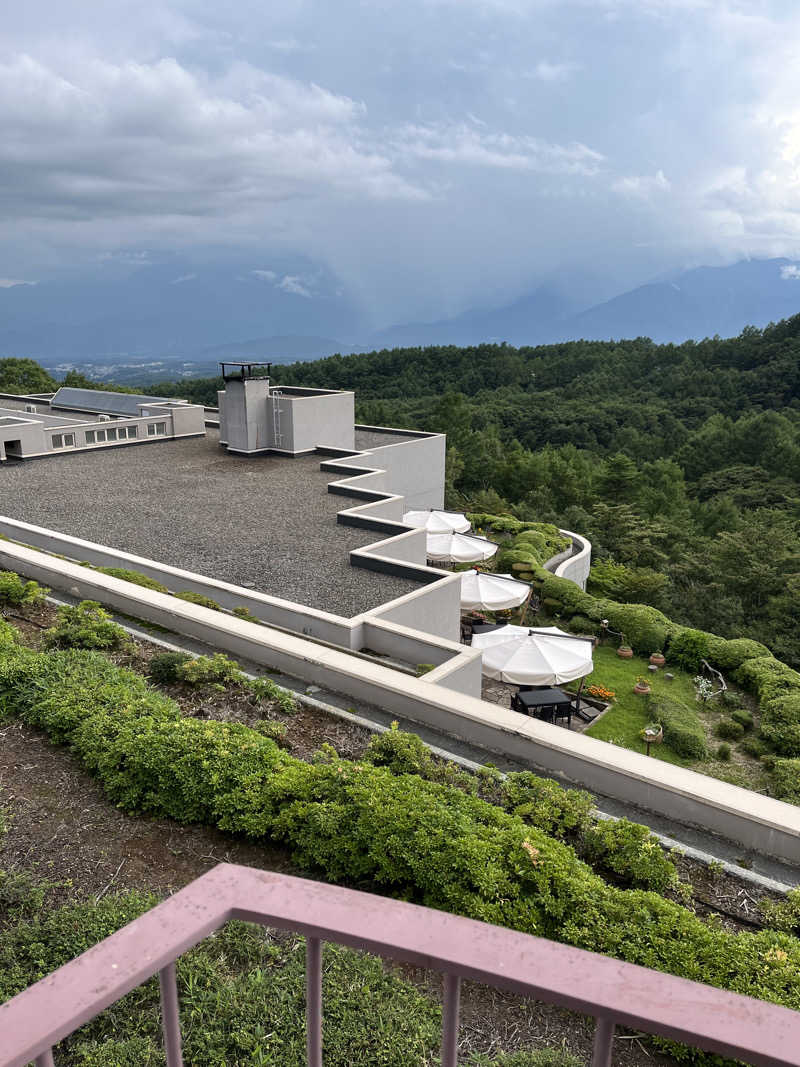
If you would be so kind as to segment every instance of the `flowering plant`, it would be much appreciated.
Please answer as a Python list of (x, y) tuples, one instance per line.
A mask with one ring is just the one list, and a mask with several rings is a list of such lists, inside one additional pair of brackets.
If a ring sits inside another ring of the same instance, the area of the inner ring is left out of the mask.
[(704, 703), (709, 700), (714, 693), (714, 688), (712, 682), (708, 679), (699, 675), (693, 678), (693, 682), (696, 688), (696, 699)]
[(587, 687), (586, 692), (589, 695), (596, 698), (608, 701), (615, 699), (616, 693), (612, 690), (600, 685), (594, 684)]

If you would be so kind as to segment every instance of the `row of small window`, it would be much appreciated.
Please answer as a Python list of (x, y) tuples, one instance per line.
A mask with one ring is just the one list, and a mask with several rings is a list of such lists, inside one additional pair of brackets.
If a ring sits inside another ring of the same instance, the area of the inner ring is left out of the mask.
[(94, 430), (86, 431), (86, 443), (89, 444), (101, 443), (107, 441), (123, 440), (127, 438), (136, 438), (138, 435), (138, 426), (134, 425), (126, 427), (124, 426), (99, 430)]
[[(129, 439), (134, 439), (138, 437), (138, 425), (131, 425), (85, 431), (86, 445)], [(52, 447), (56, 449), (75, 448), (75, 435), (71, 433), (52, 434)], [(166, 423), (160, 422), (147, 424), (147, 437), (166, 436)]]

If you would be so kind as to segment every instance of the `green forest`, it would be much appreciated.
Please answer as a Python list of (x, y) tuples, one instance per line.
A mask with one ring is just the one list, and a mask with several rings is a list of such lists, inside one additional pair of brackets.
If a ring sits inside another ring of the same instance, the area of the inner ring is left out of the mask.
[[(739, 337), (661, 346), (646, 338), (615, 342), (582, 341), (535, 347), (492, 345), (395, 349), (275, 367), (272, 375), (280, 384), (355, 389), (358, 420), (370, 424), (407, 426), (448, 433), (447, 505), (463, 510), (510, 514), (527, 521), (548, 521), (589, 536), (594, 548), (591, 592), (620, 601), (653, 605), (676, 621), (730, 637), (746, 636), (766, 643), (778, 657), (798, 668), (800, 661), (800, 315), (762, 329), (746, 328)], [(155, 391), (214, 405), (221, 378), (159, 383)], [(20, 369), (9, 366), (0, 376), (0, 389), (20, 388)], [(90, 384), (71, 374), (71, 384)]]

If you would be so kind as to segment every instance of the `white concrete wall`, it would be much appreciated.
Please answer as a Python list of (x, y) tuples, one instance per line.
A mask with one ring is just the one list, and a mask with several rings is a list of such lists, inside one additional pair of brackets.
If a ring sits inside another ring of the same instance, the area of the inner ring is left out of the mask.
[(11, 542), (0, 542), (0, 565), (79, 597), (99, 600), (117, 610), (194, 637), (229, 654), (299, 677), (451, 736), (559, 776), (565, 780), (686, 824), (699, 826), (748, 848), (794, 863), (800, 863), (800, 808), (516, 713), (436, 683), (436, 671), (419, 679), (270, 628), (262, 627), (111, 578)]
[(401, 441), (371, 448), (359, 454), (358, 464), (379, 467), (387, 472), (387, 484), (393, 493), (405, 496), (406, 510), (436, 508), (442, 508), (444, 504), (446, 437), (438, 434), (419, 437), (409, 441)]
[(292, 436), (290, 444), (284, 443), (283, 447), (295, 452), (309, 451), (319, 447), (354, 449), (354, 394), (350, 392), (334, 392), (313, 396), (297, 396), (287, 392), (282, 397), (281, 404), (291, 410)]
[(554, 571), (555, 576), (571, 580), (585, 591), (591, 567), (591, 542), (581, 535), (565, 530), (559, 530), (563, 534), (571, 538), (574, 544), (580, 545), (580, 551), (575, 555), (571, 555), (557, 566)]

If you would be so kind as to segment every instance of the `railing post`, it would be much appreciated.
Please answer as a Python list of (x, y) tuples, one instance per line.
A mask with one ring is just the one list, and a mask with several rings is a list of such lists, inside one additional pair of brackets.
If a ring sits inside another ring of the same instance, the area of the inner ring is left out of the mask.
[(591, 1067), (610, 1067), (613, 1041), (615, 1029), (615, 1024), (613, 1020), (599, 1015), (596, 1020)]
[(443, 1005), (441, 1061), (442, 1067), (457, 1067), (458, 1057), (458, 1039), (461, 977), (450, 974), (444, 974), (444, 996)]
[(319, 939), (307, 937), (306, 942), (306, 1025), (307, 1035), (306, 1042), (308, 1067), (322, 1067), (322, 944)]
[(182, 1067), (183, 1062), (182, 1058), (181, 1037), (175, 961), (171, 961), (159, 973), (159, 977), (162, 1017), (162, 1025), (167, 1067)]

